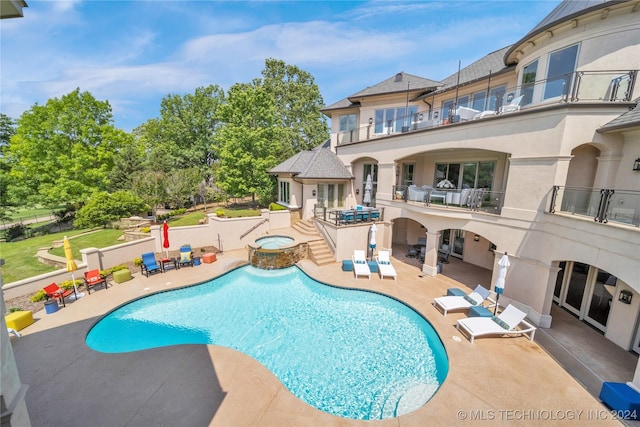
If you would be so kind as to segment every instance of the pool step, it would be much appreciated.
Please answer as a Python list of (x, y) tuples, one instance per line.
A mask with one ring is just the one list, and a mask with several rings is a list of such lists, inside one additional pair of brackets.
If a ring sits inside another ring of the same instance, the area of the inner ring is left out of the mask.
[(438, 384), (423, 384), (412, 381), (407, 383), (402, 383), (389, 386), (380, 392), (372, 405), (369, 419), (387, 419), (403, 415), (413, 411), (421, 407), (431, 398), (438, 388)]

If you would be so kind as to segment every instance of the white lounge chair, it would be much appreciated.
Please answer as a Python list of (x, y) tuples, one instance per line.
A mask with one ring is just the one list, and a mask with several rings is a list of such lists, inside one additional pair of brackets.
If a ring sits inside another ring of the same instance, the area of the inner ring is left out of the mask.
[(508, 305), (502, 313), (496, 317), (475, 317), (462, 319), (458, 320), (456, 326), (460, 331), (464, 331), (469, 337), (472, 344), (475, 337), (489, 335), (500, 335), (502, 336), (529, 333), (531, 342), (533, 341), (536, 328), (531, 324), (524, 320), (527, 314), (512, 305)]
[(353, 265), (353, 269), (356, 279), (360, 276), (366, 276), (370, 279), (371, 272), (366, 259), (365, 250), (354, 250), (354, 254), (352, 257)]
[(392, 277), (395, 281), (397, 277), (396, 271), (394, 267), (391, 263), (388, 251), (379, 251), (377, 256), (375, 258), (378, 265), (378, 269), (381, 279), (383, 279), (386, 277)]
[(483, 305), (486, 300), (492, 303), (486, 307), (494, 307), (496, 302), (489, 297), (491, 291), (478, 284), (474, 290), (467, 295), (461, 296), (454, 296), (452, 295), (435, 298), (433, 304), (442, 311), (445, 317), (449, 311), (460, 310), (464, 310), (468, 309), (472, 306)]

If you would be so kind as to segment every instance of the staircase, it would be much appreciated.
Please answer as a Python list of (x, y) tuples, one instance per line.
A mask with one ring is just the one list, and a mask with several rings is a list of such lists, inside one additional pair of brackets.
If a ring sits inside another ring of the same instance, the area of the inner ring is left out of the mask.
[(320, 266), (336, 262), (334, 256), (329, 247), (318, 232), (313, 223), (303, 220), (295, 222), (291, 227), (302, 234), (310, 236), (317, 236), (317, 239), (308, 241), (309, 255), (310, 260), (314, 262), (315, 264)]

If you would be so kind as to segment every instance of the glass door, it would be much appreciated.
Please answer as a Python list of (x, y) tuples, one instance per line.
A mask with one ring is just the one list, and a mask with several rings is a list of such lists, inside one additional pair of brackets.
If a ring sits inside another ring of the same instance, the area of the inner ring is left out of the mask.
[[(615, 277), (605, 271), (592, 267), (594, 280), (589, 293), (589, 300), (585, 307), (585, 321), (586, 321), (602, 331), (606, 331), (606, 327), (613, 297), (615, 293)], [(609, 287), (609, 278), (613, 278), (612, 282), (614, 286), (613, 288)]]
[(577, 262), (568, 263), (571, 269), (571, 273), (566, 288), (566, 293), (564, 296), (562, 304), (566, 309), (582, 319), (581, 308), (582, 310), (582, 304), (585, 297), (587, 280), (589, 269), (589, 265)]

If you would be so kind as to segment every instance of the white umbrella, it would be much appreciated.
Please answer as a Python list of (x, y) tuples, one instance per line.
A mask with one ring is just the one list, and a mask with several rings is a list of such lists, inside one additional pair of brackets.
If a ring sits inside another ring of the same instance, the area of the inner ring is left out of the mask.
[(368, 206), (371, 202), (371, 194), (373, 186), (371, 174), (368, 174), (367, 179), (365, 185), (365, 191), (363, 197), (363, 204), (365, 204)]
[(370, 232), (369, 247), (371, 250), (371, 258), (373, 258), (373, 254), (374, 250), (376, 247), (376, 234), (377, 228), (375, 223), (373, 223), (370, 228)]
[(494, 311), (494, 315), (497, 311), (498, 301), (500, 295), (504, 292), (505, 282), (507, 271), (510, 265), (509, 257), (506, 251), (501, 258), (498, 264), (499, 268), (497, 277), (494, 284), (494, 290), (497, 294), (496, 299), (496, 305)]

